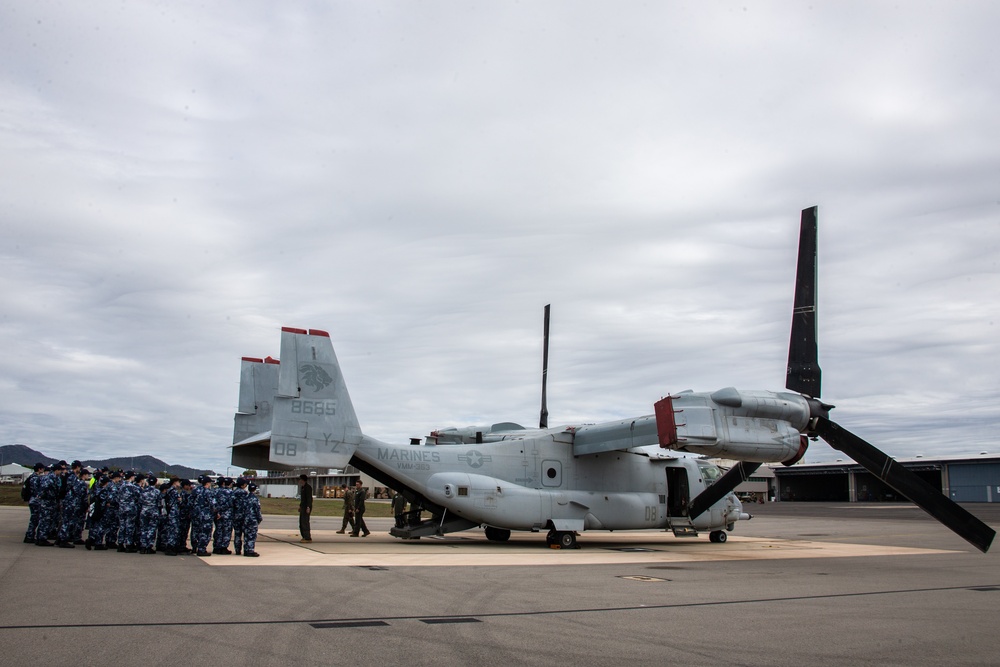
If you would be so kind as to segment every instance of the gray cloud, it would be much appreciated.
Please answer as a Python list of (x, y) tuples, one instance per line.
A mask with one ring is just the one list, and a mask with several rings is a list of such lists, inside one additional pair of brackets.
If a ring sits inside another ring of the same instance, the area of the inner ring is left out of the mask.
[[(225, 468), (242, 355), (277, 355), (279, 326), (309, 326), (331, 331), (363, 426), (374, 436), (396, 441), (448, 425), (538, 419), (541, 305), (554, 303), (550, 422), (593, 421), (649, 413), (654, 400), (671, 391), (738, 387), (780, 389), (785, 360), (799, 208), (820, 204), (820, 336), (825, 396), (838, 405), (836, 418), (897, 456), (991, 450), (999, 415), (996, 378), (1000, 240), (997, 56), (993, 33), (1000, 11), (990, 3), (892, 5), (869, 3), (790, 8), (785, 4), (694, 6), (590, 3), (236, 4), (163, 6), (34, 2), (0, 7), (0, 262), (0, 443), (20, 442), (60, 457), (151, 453), (172, 462)], [(810, 458), (834, 456), (818, 445)]]

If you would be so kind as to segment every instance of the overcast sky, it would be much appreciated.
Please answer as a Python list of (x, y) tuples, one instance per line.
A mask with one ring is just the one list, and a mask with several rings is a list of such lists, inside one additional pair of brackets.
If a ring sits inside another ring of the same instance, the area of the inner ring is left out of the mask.
[[(0, 3), (0, 444), (20, 443), (66, 460), (150, 453), (172, 463), (227, 469), (242, 356), (278, 356), (281, 325), (330, 330), (364, 432), (397, 443), (441, 427), (511, 421), (538, 424), (543, 305), (552, 303), (549, 397), (550, 426), (651, 414), (653, 402), (670, 392), (783, 388), (800, 209), (819, 204), (820, 344), (824, 399), (837, 405), (832, 418), (895, 456), (1000, 452), (1000, 265), (1000, 7), (997, 3), (405, 2), (32, 2)], [(821, 462), (841, 455), (818, 442), (806, 459)]]

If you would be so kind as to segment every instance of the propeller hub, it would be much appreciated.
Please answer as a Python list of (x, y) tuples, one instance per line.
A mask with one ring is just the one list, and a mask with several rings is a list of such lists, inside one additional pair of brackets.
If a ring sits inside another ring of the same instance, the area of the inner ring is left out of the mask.
[(825, 403), (818, 399), (814, 398), (806, 397), (806, 400), (809, 406), (810, 416), (813, 420), (818, 417), (829, 418), (829, 412), (836, 407), (830, 404)]

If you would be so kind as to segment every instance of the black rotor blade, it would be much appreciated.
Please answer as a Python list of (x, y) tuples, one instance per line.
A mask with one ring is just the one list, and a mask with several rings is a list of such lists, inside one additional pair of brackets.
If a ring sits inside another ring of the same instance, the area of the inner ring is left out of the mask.
[(718, 480), (697, 496), (689, 505), (688, 518), (693, 519), (701, 514), (733, 490), (741, 483), (748, 480), (751, 475), (760, 467), (761, 463), (741, 461)]
[(818, 363), (817, 340), (817, 206), (802, 210), (792, 321), (786, 375), (786, 388), (814, 398), (820, 397), (821, 385), (821, 371)]
[(949, 498), (874, 446), (835, 423), (823, 417), (817, 417), (815, 432), (834, 448), (842, 451), (893, 489), (919, 506), (929, 514), (984, 553), (988, 550), (995, 536), (995, 531)]
[(548, 355), (549, 349), (549, 326), (550, 304), (545, 306), (544, 311), (543, 355), (542, 384), (540, 417), (539, 428), (546, 429), (548, 417), (546, 390), (547, 384)]

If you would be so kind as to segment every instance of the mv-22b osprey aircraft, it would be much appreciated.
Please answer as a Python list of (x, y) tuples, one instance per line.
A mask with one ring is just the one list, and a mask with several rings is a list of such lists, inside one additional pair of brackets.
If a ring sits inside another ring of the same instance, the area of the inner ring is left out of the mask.
[[(785, 391), (740, 390), (730, 387), (707, 393), (686, 391), (654, 402), (654, 414), (604, 423), (547, 427), (544, 366), (540, 428), (529, 430), (513, 422), (433, 431), (423, 444), (388, 444), (363, 434), (327, 331), (282, 328), (279, 360), (243, 358), (232, 458), (233, 465), (261, 469), (342, 468), (349, 464), (399, 492), (431, 517), (412, 511), (409, 525), (389, 531), (395, 536), (409, 539), (482, 527), (490, 541), (506, 542), (513, 531), (546, 531), (549, 545), (573, 549), (581, 531), (657, 529), (687, 537), (707, 531), (712, 542), (724, 542), (737, 520), (750, 518), (732, 491), (763, 463), (793, 464), (803, 457), (810, 439), (822, 438), (982, 551), (987, 551), (996, 532), (883, 452), (829, 419), (832, 406), (820, 400), (821, 372), (818, 363), (816, 337), (817, 208), (803, 210)], [(726, 474), (704, 459), (674, 455), (674, 451), (738, 460)]]

